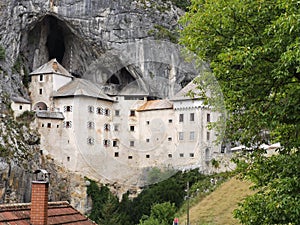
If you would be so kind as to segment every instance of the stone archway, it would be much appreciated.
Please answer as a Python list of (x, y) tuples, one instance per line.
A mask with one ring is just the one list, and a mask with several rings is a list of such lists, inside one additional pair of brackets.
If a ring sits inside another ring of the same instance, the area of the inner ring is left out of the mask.
[(49, 109), (48, 108), (47, 105), (43, 102), (39, 102), (35, 104), (33, 108), (34, 111), (45, 110)]

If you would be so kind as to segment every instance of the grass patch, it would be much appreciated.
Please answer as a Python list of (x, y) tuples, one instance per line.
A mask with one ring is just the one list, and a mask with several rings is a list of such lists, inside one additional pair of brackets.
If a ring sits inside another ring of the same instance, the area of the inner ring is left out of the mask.
[[(200, 196), (195, 199), (190, 209), (190, 224), (197, 225), (209, 224), (210, 225), (219, 225), (230, 224), (232, 225), (239, 224), (238, 220), (234, 219), (232, 213), (234, 209), (238, 207), (238, 203), (244, 199), (245, 197), (254, 193), (253, 191), (249, 190), (251, 184), (248, 182), (242, 181), (235, 178), (231, 178), (231, 179), (223, 183), (212, 192), (204, 198)], [(183, 224), (186, 219), (186, 214), (181, 213), (179, 220)], [(186, 210), (186, 205), (184, 205), (181, 211)]]

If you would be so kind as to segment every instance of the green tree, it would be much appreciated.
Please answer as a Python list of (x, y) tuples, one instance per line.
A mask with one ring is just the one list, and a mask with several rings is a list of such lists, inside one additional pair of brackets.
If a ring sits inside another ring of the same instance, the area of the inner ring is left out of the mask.
[(167, 225), (172, 224), (173, 219), (177, 209), (174, 203), (172, 204), (169, 202), (163, 202), (165, 203), (156, 204), (151, 207), (151, 212), (150, 217), (147, 218), (147, 216), (141, 219), (139, 225)]
[[(188, 11), (180, 21), (184, 27), (181, 33), (181, 43), (210, 65), (210, 70), (217, 79), (223, 92), (226, 108), (230, 114), (227, 120), (226, 138), (230, 141), (236, 141), (247, 146), (254, 146), (266, 142), (280, 142), (284, 147), (280, 149), (280, 154), (272, 157), (264, 157), (263, 151), (257, 151), (247, 159), (238, 161), (243, 166), (243, 175), (253, 181), (258, 192), (254, 196), (247, 198), (236, 215), (244, 224), (299, 224), (299, 216), (300, 200), (295, 194), (295, 188), (299, 190), (299, 173), (300, 119), (300, 27), (298, 22), (300, 17), (300, 2), (295, 0), (261, 0), (257, 1), (249, 0), (217, 0), (213, 1), (201, 0), (193, 0)], [(208, 98), (209, 103), (214, 103), (214, 96)]]

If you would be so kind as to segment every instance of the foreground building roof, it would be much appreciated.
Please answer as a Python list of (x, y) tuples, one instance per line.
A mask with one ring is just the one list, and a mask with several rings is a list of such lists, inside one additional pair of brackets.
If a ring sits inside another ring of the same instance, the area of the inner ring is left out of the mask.
[[(48, 202), (48, 225), (61, 225), (65, 224), (82, 225), (95, 225), (95, 223), (83, 215), (78, 211), (71, 206), (68, 202)], [(10, 204), (0, 205), (0, 224), (15, 225), (30, 225), (30, 211), (31, 203), (20, 203), (18, 204)]]

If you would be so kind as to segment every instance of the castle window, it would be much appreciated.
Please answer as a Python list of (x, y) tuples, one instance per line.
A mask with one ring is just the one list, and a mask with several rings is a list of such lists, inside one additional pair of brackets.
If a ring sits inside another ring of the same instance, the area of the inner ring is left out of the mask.
[(147, 142), (149, 142), (151, 140), (147, 138), (146, 141)]
[(150, 155), (148, 154), (147, 153), (146, 158), (150, 158)]
[(115, 116), (120, 116), (120, 110), (115, 110)]
[(103, 115), (104, 113), (104, 109), (100, 107), (97, 107), (96, 112), (98, 114)]
[(209, 113), (207, 113), (207, 122), (211, 122), (211, 117)]
[(172, 154), (168, 154), (168, 158), (172, 158)]
[(72, 112), (72, 106), (64, 106), (64, 112)]
[(207, 141), (211, 140), (210, 139), (210, 132), (207, 132)]
[(178, 134), (179, 136), (179, 140), (184, 140), (184, 133), (183, 132), (179, 132)]
[(190, 157), (193, 158), (194, 158), (194, 153), (190, 153)]
[(94, 111), (94, 107), (92, 106), (88, 106), (88, 111), (89, 113), (93, 113)]
[(179, 155), (181, 158), (184, 157), (184, 153), (180, 153)]
[(134, 145), (134, 141), (130, 141), (130, 146), (133, 147)]
[(72, 126), (72, 122), (70, 121), (64, 121), (63, 124), (65, 128), (71, 128)]
[(179, 114), (179, 122), (183, 122), (184, 120), (184, 114)]
[(114, 155), (114, 157), (119, 157), (119, 152), (115, 152)]
[(42, 124), (41, 127), (44, 127), (44, 124)]
[(21, 104), (19, 107), (19, 110), (23, 110), (21, 109), (23, 108)]
[(194, 140), (195, 136), (195, 132), (193, 131), (191, 131), (190, 134), (190, 140)]
[(134, 156), (130, 155), (129, 154), (128, 159), (132, 159), (133, 157)]
[(190, 121), (194, 121), (195, 117), (194, 119), (194, 113), (190, 113)]
[(168, 137), (168, 141), (172, 141), (172, 137)]
[(51, 128), (51, 123), (47, 123), (47, 128)]
[(39, 94), (42, 95), (43, 93), (43, 89), (41, 87), (39, 90)]
[(135, 116), (135, 110), (130, 110), (130, 116)]
[(169, 119), (168, 122), (171, 123), (173, 122), (172, 119)]
[(70, 157), (68, 155), (67, 159), (68, 163), (70, 161)]
[(150, 121), (146, 121), (146, 124), (149, 125), (150, 123)]
[(104, 147), (109, 147), (110, 145), (110, 140), (106, 140), (106, 138), (103, 142)]
[(39, 81), (43, 81), (43, 75), (40, 75), (39, 77)]
[(94, 138), (90, 137), (88, 137), (87, 140), (87, 144), (92, 145), (94, 145)]
[(104, 124), (104, 131), (110, 131), (110, 124)]
[(110, 114), (110, 110), (106, 108), (104, 111), (104, 115), (107, 116), (111, 115)]
[(118, 147), (118, 140), (113, 140), (113, 147)]
[(119, 131), (119, 124), (114, 124), (114, 131)]
[(135, 129), (135, 127), (134, 126), (130, 126), (130, 131), (134, 131)]
[(59, 128), (59, 125), (57, 125), (57, 128)]
[(87, 128), (92, 129), (94, 129), (95, 125), (95, 123), (91, 121), (88, 121), (87, 124)]

